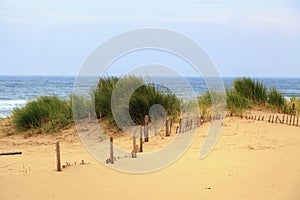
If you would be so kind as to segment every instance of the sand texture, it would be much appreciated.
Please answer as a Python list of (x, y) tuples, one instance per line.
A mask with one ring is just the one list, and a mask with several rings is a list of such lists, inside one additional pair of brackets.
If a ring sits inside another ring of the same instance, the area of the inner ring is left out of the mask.
[[(206, 123), (198, 129), (197, 135), (191, 147), (180, 159), (170, 166), (152, 173), (142, 174), (131, 174), (119, 172), (101, 164), (92, 157), (83, 146), (74, 127), (54, 135), (39, 135), (26, 138), (21, 134), (9, 136), (4, 136), (9, 130), (5, 130), (5, 122), (1, 120), (0, 152), (22, 151), (23, 155), (0, 156), (0, 200), (7, 200), (18, 199), (22, 200), (61, 199), (75, 200), (88, 199), (144, 199), (186, 199), (202, 199), (206, 199), (281, 200), (285, 199), (294, 200), (300, 200), (300, 127), (283, 124), (267, 123), (269, 113), (259, 112), (253, 112), (252, 115), (265, 115), (264, 121), (233, 117), (226, 118), (221, 136), (215, 148), (205, 159), (199, 160), (199, 151), (205, 137), (210, 124)], [(171, 141), (172, 137), (163, 139), (158, 135), (145, 145), (146, 152)], [(62, 163), (64, 167), (61, 172), (56, 172), (55, 142), (60, 141)], [(116, 138), (115, 143), (125, 149), (130, 149), (131, 139), (125, 136)], [(131, 163), (133, 158), (126, 158)]]

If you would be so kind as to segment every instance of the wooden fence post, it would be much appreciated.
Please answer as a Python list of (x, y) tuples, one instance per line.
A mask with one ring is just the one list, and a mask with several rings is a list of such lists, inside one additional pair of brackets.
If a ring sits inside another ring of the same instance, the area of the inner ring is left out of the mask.
[(297, 127), (298, 125), (299, 117), (297, 115)]
[(59, 142), (56, 142), (56, 153), (57, 167), (57, 171), (61, 171), (61, 166), (60, 153), (60, 149)]
[(179, 123), (179, 133), (183, 132), (182, 131), (182, 118), (180, 118)]
[(133, 138), (133, 147), (132, 154), (132, 158), (137, 158), (137, 154), (136, 141), (136, 136), (134, 133)]
[(292, 114), (290, 117), (289, 125), (291, 125), (292, 121)]
[(170, 123), (169, 136), (171, 135), (172, 126), (173, 120), (172, 116), (170, 119)]
[(285, 115), (283, 115), (282, 122), (280, 123), (284, 123), (285, 119)]
[(293, 126), (295, 126), (295, 116), (293, 116)]
[(169, 117), (166, 118), (165, 129), (165, 136), (168, 137), (169, 135)]
[(142, 126), (140, 126), (140, 147), (139, 152), (143, 152), (143, 132), (142, 134), (143, 130), (142, 132)]
[(113, 137), (110, 137), (110, 163), (113, 164), (114, 164), (113, 148)]
[(148, 114), (147, 116), (146, 114), (145, 119), (144, 134), (145, 138), (145, 142), (149, 142), (149, 137), (148, 134), (149, 136), (148, 131), (149, 117)]

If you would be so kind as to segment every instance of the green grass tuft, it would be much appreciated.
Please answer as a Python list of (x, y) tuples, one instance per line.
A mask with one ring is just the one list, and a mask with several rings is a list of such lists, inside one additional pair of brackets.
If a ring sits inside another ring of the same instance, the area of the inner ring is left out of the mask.
[(27, 103), (24, 107), (15, 109), (12, 116), (13, 122), (14, 127), (18, 130), (24, 131), (28, 130), (32, 128), (42, 128), (42, 130), (48, 133), (55, 132), (59, 130), (59, 128), (65, 127), (72, 123), (72, 110), (70, 105), (66, 100), (62, 100), (55, 96), (42, 96), (35, 100), (31, 101)]

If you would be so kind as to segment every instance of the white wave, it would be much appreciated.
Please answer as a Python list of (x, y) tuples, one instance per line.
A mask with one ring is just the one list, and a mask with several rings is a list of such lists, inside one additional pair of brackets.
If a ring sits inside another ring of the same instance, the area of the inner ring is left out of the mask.
[(11, 113), (15, 108), (19, 108), (25, 105), (28, 102), (25, 100), (0, 100), (0, 118), (4, 118), (9, 117)]

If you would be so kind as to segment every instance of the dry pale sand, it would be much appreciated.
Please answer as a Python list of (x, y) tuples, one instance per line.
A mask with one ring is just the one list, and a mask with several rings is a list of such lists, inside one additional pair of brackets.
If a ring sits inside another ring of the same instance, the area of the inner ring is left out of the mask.
[[(261, 199), (284, 200), (282, 199), (300, 200), (300, 127), (272, 123), (243, 119), (235, 117), (226, 119), (221, 137), (213, 151), (204, 160), (199, 160), (199, 151), (209, 126), (209, 122), (199, 128), (198, 134), (191, 148), (176, 162), (168, 167), (153, 173), (134, 175), (115, 171), (99, 163), (83, 148), (74, 128), (65, 131), (61, 134), (53, 136), (33, 136), (26, 139), (21, 135), (0, 137), (0, 152), (15, 151), (22, 151), (23, 155), (7, 156), (0, 156), (0, 200), (20, 199), (24, 200), (57, 199), (162, 199)], [(64, 168), (62, 172), (55, 172), (55, 141), (60, 141), (63, 165), (67, 162), (72, 165)], [(156, 138), (146, 144), (150, 150), (158, 143), (161, 138)], [(120, 144), (127, 139), (119, 138), (116, 142)], [(257, 112), (253, 114), (269, 116), (268, 114)], [(81, 165), (80, 161), (84, 160), (85, 164)]]

